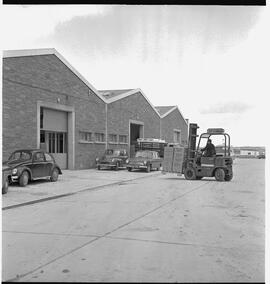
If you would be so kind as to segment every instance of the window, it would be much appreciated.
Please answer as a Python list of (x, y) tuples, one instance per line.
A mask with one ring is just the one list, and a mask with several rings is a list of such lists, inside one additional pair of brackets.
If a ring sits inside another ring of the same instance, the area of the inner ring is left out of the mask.
[(44, 153), (46, 161), (51, 162), (49, 161), (53, 161), (53, 158), (51, 157), (52, 156), (47, 153)]
[(181, 131), (175, 130), (174, 131), (174, 143), (181, 143)]
[(39, 152), (35, 153), (33, 160), (36, 162), (39, 162), (42, 161), (40, 162), (44, 161), (44, 153), (42, 152)]
[(43, 107), (40, 107), (40, 129), (44, 128), (43, 127), (43, 118), (44, 116)]
[(40, 132), (40, 143), (45, 143), (45, 132), (46, 131), (42, 130)]
[(80, 140), (86, 142), (92, 142), (93, 140), (92, 133), (90, 132), (86, 132), (80, 131), (79, 134)]
[(51, 153), (66, 153), (67, 151), (67, 144), (66, 146), (67, 140), (66, 133), (60, 133), (52, 132), (48, 132), (48, 152)]
[(119, 143), (127, 143), (127, 135), (119, 135)]
[(20, 161), (29, 160), (31, 157), (31, 153), (22, 151), (18, 151), (13, 153), (12, 153), (8, 160), (10, 161), (13, 160), (22, 160)]
[(122, 150), (121, 152), (120, 150), (120, 155), (122, 156), (126, 156), (127, 154), (126, 150)]
[(117, 135), (115, 134), (109, 134), (109, 142), (116, 143), (117, 143)]
[(49, 147), (49, 152), (51, 153), (55, 153), (55, 134), (57, 133), (48, 133)]
[(95, 133), (95, 141), (98, 142), (105, 142), (105, 137), (104, 133)]

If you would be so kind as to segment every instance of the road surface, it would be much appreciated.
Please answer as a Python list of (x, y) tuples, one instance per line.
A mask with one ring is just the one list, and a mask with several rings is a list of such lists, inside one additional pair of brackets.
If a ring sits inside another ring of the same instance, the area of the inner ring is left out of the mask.
[(124, 181), (120, 184), (78, 193), (74, 195), (27, 206), (2, 211), (3, 248), (2, 259), (2, 281), (54, 281), (69, 282), (117, 281), (186, 282), (249, 282), (264, 281), (265, 199), (264, 160), (236, 159), (234, 166), (234, 179), (230, 182), (217, 182), (211, 178), (193, 181), (188, 181), (174, 174), (160, 175), (132, 181)]

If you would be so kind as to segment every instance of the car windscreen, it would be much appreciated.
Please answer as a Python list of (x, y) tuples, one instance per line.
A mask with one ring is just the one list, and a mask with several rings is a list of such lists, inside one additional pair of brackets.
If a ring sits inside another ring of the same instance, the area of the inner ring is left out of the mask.
[(105, 155), (113, 155), (113, 150), (112, 149), (108, 149), (105, 151)]
[(121, 155), (120, 151), (121, 152), (120, 150), (107, 149), (105, 153), (105, 155), (121, 156), (119, 155)]
[(17, 152), (12, 153), (8, 160), (10, 161), (14, 161), (18, 160), (22, 161), (31, 159), (31, 154), (30, 152), (22, 151), (15, 151)]
[(136, 157), (139, 158), (137, 157), (148, 158), (152, 158), (152, 153), (150, 152), (142, 151), (138, 151), (137, 153), (136, 151), (135, 157)]
[(114, 150), (113, 153), (114, 156), (120, 156), (120, 150)]

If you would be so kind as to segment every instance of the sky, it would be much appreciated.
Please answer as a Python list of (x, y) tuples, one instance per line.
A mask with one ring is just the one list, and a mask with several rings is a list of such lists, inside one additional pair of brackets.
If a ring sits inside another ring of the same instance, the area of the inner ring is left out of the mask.
[(1, 6), (1, 50), (13, 49), (54, 48), (98, 90), (140, 88), (154, 106), (167, 105), (177, 105), (185, 118), (199, 125), (199, 132), (203, 132), (212, 127), (224, 128), (230, 135), (232, 146), (264, 146), (269, 144), (269, 136), (267, 132), (269, 81), (269, 37), (270, 18), (268, 14), (268, 8), (263, 6), (161, 6), (96, 5), (59, 5), (15, 6)]

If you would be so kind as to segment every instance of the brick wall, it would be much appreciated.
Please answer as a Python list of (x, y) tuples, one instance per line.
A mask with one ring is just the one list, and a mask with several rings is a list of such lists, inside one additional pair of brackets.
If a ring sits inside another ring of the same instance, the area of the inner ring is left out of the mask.
[(174, 134), (173, 129), (177, 129), (181, 130), (181, 144), (185, 145), (187, 143), (188, 137), (188, 127), (184, 119), (181, 115), (177, 108), (173, 111), (161, 120), (161, 127), (162, 139), (169, 143), (173, 143), (174, 141)]
[(54, 55), (42, 55), (38, 56), (31, 56), (7, 58), (3, 59), (3, 118), (2, 122), (3, 142), (3, 160), (7, 159), (10, 153), (16, 149), (21, 148), (36, 148), (37, 144), (37, 101), (57, 103), (57, 98), (60, 98), (60, 104), (74, 106), (75, 110), (75, 168), (88, 168), (94, 165), (96, 155), (102, 154), (105, 148), (105, 144), (85, 144), (79, 143), (79, 131), (84, 130), (96, 132), (105, 132), (105, 103), (99, 98), (65, 65)]

